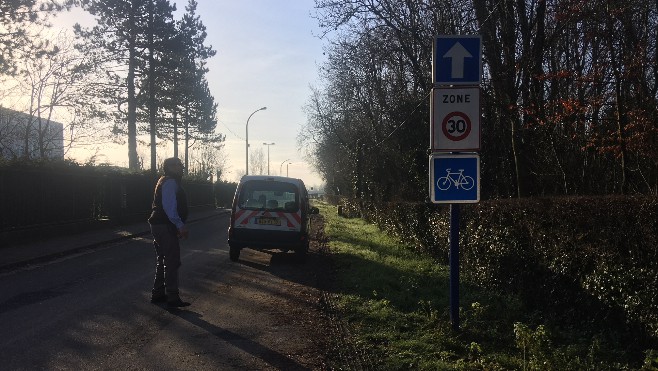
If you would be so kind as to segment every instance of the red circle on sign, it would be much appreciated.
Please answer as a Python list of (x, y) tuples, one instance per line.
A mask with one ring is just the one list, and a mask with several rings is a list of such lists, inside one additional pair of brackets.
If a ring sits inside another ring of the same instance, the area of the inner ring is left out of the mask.
[[(471, 130), (471, 122), (468, 116), (463, 113), (458, 111), (454, 111), (446, 115), (442, 122), (442, 129), (443, 133), (447, 139), (454, 141), (459, 141), (465, 138), (470, 134)], [(462, 132), (459, 130), (460, 126), (460, 121), (463, 121), (464, 127)], [(453, 118), (460, 118), (463, 120), (456, 120)], [(454, 135), (455, 132), (460, 133), (459, 135)], [(450, 128), (448, 128), (448, 124), (452, 124)]]

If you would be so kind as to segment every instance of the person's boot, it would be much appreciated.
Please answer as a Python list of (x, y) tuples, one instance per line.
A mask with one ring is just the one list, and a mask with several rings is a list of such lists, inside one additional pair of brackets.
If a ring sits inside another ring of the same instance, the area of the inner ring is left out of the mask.
[(182, 301), (178, 295), (169, 295), (168, 299), (167, 304), (170, 307), (185, 307), (191, 305), (191, 303)]

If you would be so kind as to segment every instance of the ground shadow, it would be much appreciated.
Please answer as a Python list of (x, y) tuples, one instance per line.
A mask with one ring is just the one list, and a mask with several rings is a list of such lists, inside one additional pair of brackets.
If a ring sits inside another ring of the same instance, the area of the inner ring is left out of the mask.
[(287, 370), (311, 370), (306, 367), (278, 352), (232, 331), (225, 329), (203, 320), (201, 315), (193, 311), (173, 308), (168, 308), (169, 312), (186, 321), (206, 331), (210, 334), (260, 359), (278, 369)]

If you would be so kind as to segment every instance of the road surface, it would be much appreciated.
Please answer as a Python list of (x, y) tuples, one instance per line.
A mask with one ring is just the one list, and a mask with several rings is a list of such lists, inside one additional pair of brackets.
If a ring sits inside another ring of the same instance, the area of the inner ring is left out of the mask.
[(193, 304), (189, 307), (173, 310), (149, 303), (155, 260), (150, 235), (100, 247), (93, 250), (0, 275), (0, 370), (26, 369), (91, 370), (96, 369), (209, 370), (256, 369), (315, 370), (324, 368), (328, 339), (324, 330), (327, 325), (319, 302), (329, 265), (325, 255), (312, 250), (305, 263), (296, 262), (292, 253), (243, 251), (239, 263), (228, 260), (227, 236), (228, 214), (190, 224), (190, 238), (182, 242), (181, 297)]

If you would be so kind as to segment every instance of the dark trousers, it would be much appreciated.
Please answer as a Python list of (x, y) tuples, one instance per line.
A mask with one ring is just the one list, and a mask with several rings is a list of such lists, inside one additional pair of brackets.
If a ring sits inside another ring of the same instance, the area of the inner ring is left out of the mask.
[(179, 298), (178, 276), (178, 270), (181, 265), (180, 252), (180, 245), (175, 226), (167, 224), (154, 224), (150, 226), (154, 241), (154, 245), (156, 256), (156, 272), (152, 291), (152, 295), (157, 296), (166, 294), (170, 301), (175, 300)]

